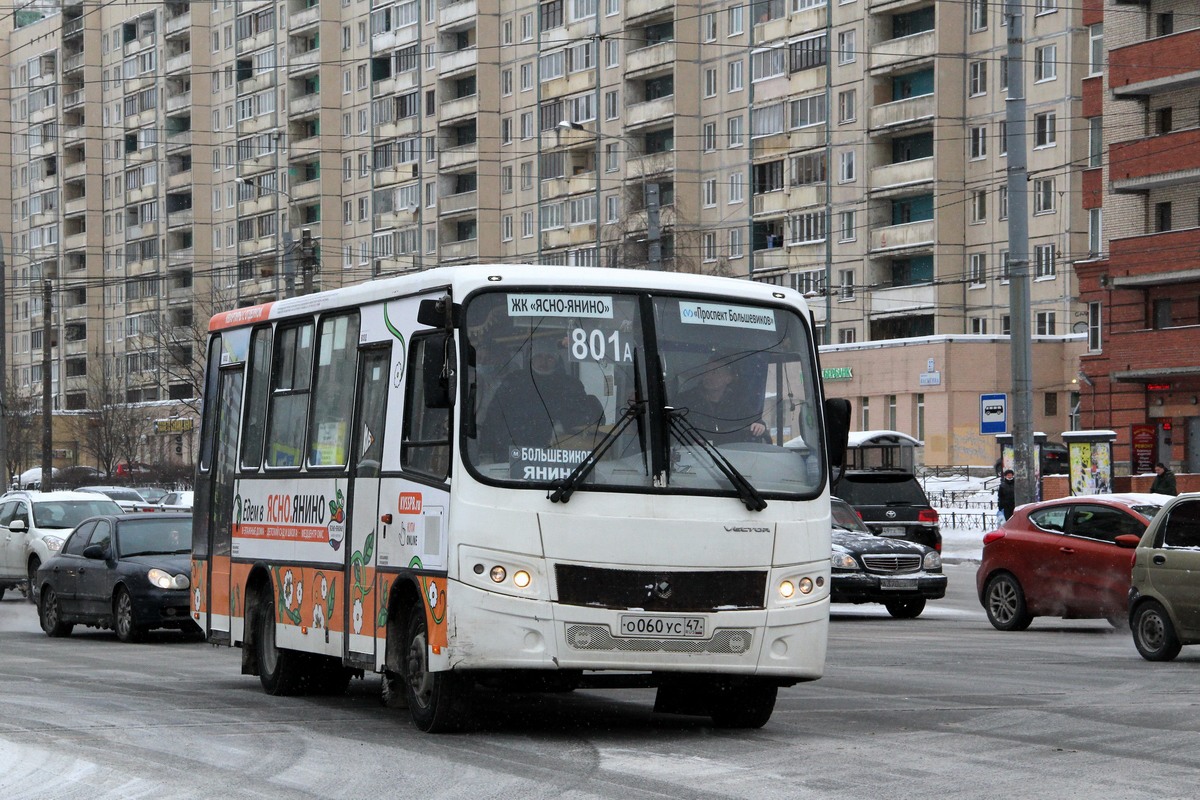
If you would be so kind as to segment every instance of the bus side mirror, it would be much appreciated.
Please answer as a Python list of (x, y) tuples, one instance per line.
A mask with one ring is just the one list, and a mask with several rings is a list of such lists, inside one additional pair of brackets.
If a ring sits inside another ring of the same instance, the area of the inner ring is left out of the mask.
[(446, 333), (428, 338), (423, 348), (421, 370), (424, 401), (425, 407), (434, 409), (451, 408), (453, 404), (453, 389), (456, 372), (456, 349), (452, 337)]
[(452, 302), (449, 294), (437, 299), (426, 299), (421, 301), (418, 307), (417, 322), (423, 325), (450, 330), (458, 326), (460, 319), (461, 306)]
[(849, 400), (842, 398), (827, 398), (824, 402), (824, 411), (828, 452), (831, 468), (844, 466), (848, 443), (851, 415), (851, 406)]

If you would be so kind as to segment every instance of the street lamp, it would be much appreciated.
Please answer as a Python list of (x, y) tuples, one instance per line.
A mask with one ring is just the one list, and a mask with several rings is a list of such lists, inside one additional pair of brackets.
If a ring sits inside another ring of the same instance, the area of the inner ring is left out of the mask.
[[(290, 225), (291, 215), (291, 206), (295, 201), (288, 192), (273, 186), (264, 185), (254, 180), (237, 175), (234, 182), (255, 191), (256, 199), (268, 192), (283, 196), (288, 202), (287, 215), (288, 225), (283, 231), (281, 236), (278, 220), (275, 227), (275, 244), (278, 272), (284, 275), (284, 291), (285, 297), (295, 296), (294, 269), (285, 269), (290, 265), (290, 261), (285, 261), (285, 257), (292, 253), (292, 246)], [(305, 263), (305, 294), (311, 293), (311, 271)]]
[[(658, 270), (662, 269), (661, 256), (661, 233), (659, 211), (659, 183), (645, 181), (644, 168), (639, 168), (639, 179), (642, 184), (644, 206), (647, 213), (647, 229), (648, 259), (651, 270)], [(597, 264), (599, 262), (601, 246), (600, 229), (601, 199), (600, 195), (601, 139), (606, 138), (620, 140), (629, 148), (626, 159), (634, 150), (635, 144), (624, 135), (606, 133), (588, 128), (577, 122), (564, 119), (557, 124), (558, 132), (571, 130), (582, 131), (596, 136), (596, 153), (595, 157), (596, 187)]]

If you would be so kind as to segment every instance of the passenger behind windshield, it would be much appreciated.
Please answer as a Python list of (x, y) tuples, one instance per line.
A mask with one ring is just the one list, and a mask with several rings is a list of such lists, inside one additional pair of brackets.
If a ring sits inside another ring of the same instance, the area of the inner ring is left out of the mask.
[(726, 359), (714, 357), (701, 367), (699, 372), (685, 386), (674, 406), (681, 411), (686, 409), (685, 419), (713, 444), (736, 442), (769, 442), (766, 425), (761, 418), (761, 400), (756, 411), (746, 396), (745, 387), (752, 384), (748, 376), (740, 376), (735, 365)]
[[(550, 447), (564, 444), (564, 440), (584, 430), (604, 423), (604, 410), (600, 400), (586, 392), (582, 382), (566, 370), (563, 361), (567, 339), (556, 333), (534, 335), (529, 351), (528, 364), (513, 363), (520, 357), (515, 355), (508, 363), (509, 368), (482, 410), (480, 429), (482, 453), (498, 461), (507, 460), (510, 447)], [(498, 353), (485, 346), (477, 352), (477, 358), (494, 357)], [(496, 365), (479, 364), (485, 370)]]

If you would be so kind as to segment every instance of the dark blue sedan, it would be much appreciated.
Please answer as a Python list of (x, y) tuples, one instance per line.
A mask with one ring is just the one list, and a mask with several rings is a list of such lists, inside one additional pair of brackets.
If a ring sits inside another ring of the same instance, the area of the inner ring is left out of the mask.
[(69, 635), (75, 624), (114, 629), (122, 642), (137, 642), (148, 629), (175, 628), (191, 636), (200, 636), (200, 629), (190, 618), (190, 591), (191, 515), (186, 512), (98, 516), (85, 520), (74, 530), (58, 554), (46, 561), (37, 572), (36, 593), (42, 629), (52, 638)]

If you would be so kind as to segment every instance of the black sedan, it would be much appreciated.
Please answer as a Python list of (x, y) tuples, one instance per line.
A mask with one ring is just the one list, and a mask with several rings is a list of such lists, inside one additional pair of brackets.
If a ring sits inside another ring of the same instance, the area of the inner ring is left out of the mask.
[(934, 549), (912, 542), (874, 535), (851, 506), (839, 498), (831, 498), (832, 524), (832, 546), (831, 603), (882, 603), (893, 617), (906, 619), (918, 617), (925, 608), (926, 600), (944, 598), (948, 578), (941, 572), (941, 556)]
[(148, 630), (158, 628), (176, 628), (191, 636), (200, 636), (200, 629), (190, 618), (190, 592), (191, 514), (181, 513), (94, 516), (81, 523), (69, 537), (58, 554), (46, 561), (37, 572), (36, 591), (42, 629), (52, 638), (69, 635), (75, 624), (114, 629), (122, 642), (135, 642)]

